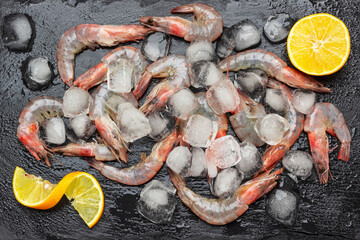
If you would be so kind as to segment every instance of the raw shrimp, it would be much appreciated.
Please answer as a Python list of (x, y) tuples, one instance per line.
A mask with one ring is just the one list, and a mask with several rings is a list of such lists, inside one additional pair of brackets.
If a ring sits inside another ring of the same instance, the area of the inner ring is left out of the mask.
[(95, 157), (96, 160), (105, 161), (109, 161), (116, 160), (117, 158), (110, 150), (106, 145), (93, 142), (91, 143), (86, 143), (82, 144), (78, 143), (71, 143), (65, 146), (56, 147), (50, 150), (54, 153), (62, 153), (63, 155), (70, 156), (94, 157)]
[(241, 185), (235, 192), (232, 197), (225, 199), (209, 199), (202, 197), (198, 194), (195, 193), (186, 187), (185, 181), (177, 174), (169, 169), (170, 178), (177, 189), (177, 193), (182, 202), (201, 219), (210, 224), (217, 225), (223, 225), (231, 222), (235, 220), (247, 210), (249, 205), (265, 194), (272, 190), (276, 186), (277, 182), (276, 181), (283, 170), (282, 168), (271, 173), (265, 173)]
[(137, 101), (131, 93), (119, 93), (111, 92), (108, 88), (106, 83), (102, 83), (104, 84), (99, 85), (92, 95), (94, 100), (94, 104), (89, 114), (90, 118), (95, 121), (96, 128), (104, 141), (108, 145), (115, 156), (119, 156), (122, 161), (127, 162), (127, 144), (122, 137), (119, 129), (115, 122), (111, 119), (109, 113), (108, 108), (116, 109), (119, 104), (126, 102), (131, 102), (135, 106), (137, 106)]
[(262, 70), (266, 72), (269, 76), (273, 77), (282, 82), (292, 87), (299, 88), (307, 89), (319, 92), (330, 92), (331, 90), (323, 86), (323, 84), (317, 81), (312, 77), (301, 72), (295, 69), (288, 67), (286, 63), (273, 53), (260, 49), (253, 49), (242, 52), (236, 54), (228, 57), (219, 62), (218, 65), (223, 72), (230, 71), (237, 71), (252, 68), (257, 68)]
[(312, 156), (314, 160), (314, 164), (318, 174), (321, 184), (328, 182), (329, 164), (329, 155), (328, 157), (329, 148), (328, 139), (325, 132), (327, 132), (333, 136), (336, 136), (341, 143), (338, 159), (348, 161), (350, 153), (351, 136), (342, 113), (335, 106), (330, 103), (326, 103), (322, 102), (315, 105), (310, 113), (306, 117), (304, 129), (308, 134)]
[(239, 90), (238, 89), (238, 94), (240, 98), (240, 103), (232, 114), (229, 119), (232, 126), (238, 138), (242, 141), (247, 141), (252, 143), (258, 147), (262, 146), (264, 143), (258, 136), (254, 129), (254, 126), (257, 120), (262, 118), (266, 115), (265, 108), (260, 104), (255, 101)]
[(137, 86), (133, 92), (136, 98), (139, 99), (143, 95), (149, 84), (152, 78), (166, 78), (166, 79), (153, 88), (147, 97), (145, 102), (140, 110), (147, 114), (165, 105), (169, 97), (174, 93), (184, 87), (189, 87), (190, 83), (188, 73), (188, 66), (185, 57), (180, 55), (170, 55), (159, 60), (151, 64), (147, 67), (140, 80)]
[(197, 98), (198, 103), (198, 107), (194, 110), (192, 114), (198, 114), (208, 118), (209, 119), (216, 122), (218, 125), (218, 130), (216, 138), (220, 137), (225, 136), (228, 129), (228, 125), (227, 121), (226, 114), (224, 114), (218, 115), (214, 113), (212, 109), (208, 106), (206, 98), (206, 92), (201, 92), (194, 94)]
[(47, 119), (54, 117), (60, 117), (63, 115), (62, 108), (62, 100), (52, 97), (42, 96), (43, 97), (38, 97), (32, 100), (26, 105), (21, 113), (19, 120), (20, 125), (18, 127), (17, 132), (17, 136), (33, 156), (39, 161), (43, 159), (48, 166), (51, 166), (48, 157), (53, 157), (48, 151), (48, 149), (44, 142), (39, 136), (39, 132), (40, 124)]
[(145, 26), (137, 25), (107, 25), (87, 24), (83, 24), (71, 28), (60, 37), (57, 49), (57, 62), (59, 74), (63, 82), (69, 86), (71, 86), (74, 78), (74, 64), (75, 56), (86, 48), (94, 49), (100, 46), (109, 47), (117, 45), (124, 42), (135, 41), (142, 39), (149, 33), (153, 31)]
[(149, 27), (154, 30), (163, 32), (183, 38), (187, 41), (191, 42), (195, 40), (208, 40), (212, 42), (218, 38), (221, 34), (223, 30), (223, 23), (222, 18), (218, 12), (213, 8), (207, 5), (199, 3), (189, 4), (176, 7), (171, 10), (171, 13), (193, 13), (196, 19), (196, 20), (192, 22), (188, 20), (178, 17), (171, 16), (167, 17), (141, 17), (140, 19), (141, 23)]
[(139, 50), (133, 47), (125, 46), (116, 48), (102, 58), (100, 63), (90, 69), (79, 77), (74, 81), (74, 85), (80, 88), (87, 90), (94, 86), (99, 84), (107, 80), (108, 64), (109, 64), (122, 58), (129, 60), (134, 68), (134, 80), (135, 84), (137, 84), (141, 76), (148, 64), (145, 58)]
[(290, 150), (291, 146), (296, 142), (304, 128), (304, 115), (296, 111), (292, 103), (292, 93), (289, 88), (285, 85), (279, 82), (269, 78), (268, 83), (268, 87), (281, 90), (282, 94), (288, 103), (288, 109), (285, 116), (289, 123), (289, 130), (284, 136), (281, 142), (276, 145), (269, 146), (263, 156), (263, 166), (259, 173), (270, 170), (282, 159), (286, 152)]
[(177, 140), (177, 134), (175, 130), (174, 132), (162, 141), (157, 143), (153, 148), (151, 153), (148, 157), (142, 156), (140, 162), (132, 167), (120, 169), (110, 166), (106, 165), (102, 162), (94, 160), (87, 160), (90, 165), (94, 168), (100, 171), (105, 177), (123, 184), (130, 185), (140, 185), (145, 183), (153, 178), (160, 169), (165, 161), (168, 155), (171, 151)]

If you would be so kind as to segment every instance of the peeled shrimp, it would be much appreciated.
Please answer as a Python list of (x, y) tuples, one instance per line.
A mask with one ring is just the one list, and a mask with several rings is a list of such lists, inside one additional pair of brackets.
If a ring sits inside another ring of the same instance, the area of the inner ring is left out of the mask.
[(307, 89), (319, 92), (330, 92), (331, 90), (323, 86), (323, 84), (317, 81), (312, 77), (301, 72), (295, 69), (288, 67), (286, 63), (273, 53), (260, 49), (253, 49), (242, 52), (236, 54), (228, 57), (219, 62), (218, 65), (223, 72), (228, 71), (237, 71), (250, 68), (257, 68), (262, 70), (266, 72), (269, 76), (273, 77), (282, 82), (292, 87), (299, 88)]
[(329, 146), (328, 139), (326, 135), (326, 132), (334, 136), (336, 136), (341, 143), (338, 159), (348, 161), (350, 153), (351, 136), (342, 113), (335, 106), (330, 103), (326, 103), (322, 102), (315, 105), (310, 113), (306, 117), (304, 129), (308, 134), (312, 156), (314, 160), (314, 164), (318, 174), (321, 184), (328, 182), (329, 170), (329, 158), (328, 154), (329, 150)]
[(285, 116), (289, 123), (289, 130), (284, 136), (281, 142), (276, 145), (269, 146), (263, 156), (263, 168), (258, 172), (268, 171), (272, 169), (283, 157), (287, 151), (289, 151), (291, 147), (296, 141), (299, 137), (304, 127), (304, 115), (296, 111), (292, 103), (292, 93), (289, 88), (285, 85), (279, 82), (269, 78), (268, 83), (268, 87), (281, 90), (282, 94), (288, 103), (288, 109)]
[(148, 64), (145, 58), (139, 50), (133, 47), (126, 46), (122, 46), (115, 49), (106, 55), (101, 59), (101, 63), (98, 64), (83, 74), (74, 81), (74, 85), (80, 88), (87, 90), (94, 86), (106, 81), (107, 77), (108, 69), (108, 64), (114, 61), (116, 61), (122, 58), (130, 61), (134, 68), (134, 80), (135, 84), (137, 84), (141, 76)]
[(38, 97), (32, 100), (26, 105), (21, 113), (19, 120), (20, 125), (18, 127), (17, 132), (17, 136), (20, 140), (34, 157), (39, 161), (43, 159), (48, 166), (51, 166), (48, 157), (52, 155), (48, 151), (48, 149), (44, 142), (39, 136), (39, 132), (40, 124), (47, 119), (59, 116), (60, 118), (63, 114), (62, 109), (62, 100), (52, 97), (42, 96), (43, 97)]
[(249, 205), (265, 194), (272, 190), (276, 186), (277, 182), (276, 181), (283, 169), (276, 170), (272, 173), (265, 173), (241, 185), (235, 192), (232, 197), (225, 199), (209, 199), (202, 197), (186, 187), (185, 181), (177, 174), (169, 169), (169, 175), (174, 185), (177, 189), (177, 193), (182, 202), (189, 207), (191, 211), (201, 219), (210, 224), (217, 225), (224, 225), (235, 220), (247, 210)]
[(141, 23), (149, 27), (154, 30), (163, 32), (183, 38), (187, 41), (191, 42), (195, 40), (207, 40), (212, 42), (218, 38), (221, 34), (223, 30), (223, 23), (222, 18), (218, 12), (213, 8), (207, 5), (199, 3), (189, 4), (176, 7), (171, 10), (171, 13), (193, 13), (196, 19), (196, 20), (192, 22), (188, 20), (178, 17), (171, 16), (167, 17), (141, 17), (140, 19)]
[(52, 149), (50, 150), (54, 153), (62, 153), (63, 155), (70, 156), (94, 157), (95, 157), (96, 160), (105, 161), (110, 161), (118, 159), (116, 157), (110, 150), (106, 145), (93, 142), (91, 143), (86, 143), (82, 144), (76, 143), (71, 143), (65, 146), (60, 146)]
[(86, 48), (94, 49), (100, 46), (111, 47), (123, 42), (136, 41), (144, 38), (149, 33), (153, 31), (146, 27), (139, 25), (107, 25), (87, 24), (83, 24), (71, 28), (60, 37), (57, 49), (57, 62), (59, 74), (63, 82), (69, 86), (71, 86), (74, 78), (74, 64), (75, 56)]
[(166, 79), (153, 88), (147, 97), (145, 102), (140, 110), (147, 114), (165, 105), (169, 97), (174, 93), (184, 87), (189, 87), (190, 83), (188, 73), (188, 67), (184, 56), (178, 55), (170, 55), (159, 60), (151, 64), (147, 67), (140, 80), (137, 86), (133, 92), (136, 98), (139, 99), (143, 95), (147, 88), (152, 78), (166, 78)]
[(145, 158), (143, 154), (139, 163), (131, 167), (127, 168), (119, 169), (115, 167), (105, 165), (104, 163), (99, 161), (93, 160), (87, 160), (90, 165), (94, 168), (100, 171), (105, 177), (123, 184), (130, 185), (140, 185), (152, 179), (160, 169), (165, 161), (168, 155), (171, 151), (177, 139), (177, 134), (175, 130), (174, 132), (162, 141), (157, 143), (153, 148), (151, 154)]

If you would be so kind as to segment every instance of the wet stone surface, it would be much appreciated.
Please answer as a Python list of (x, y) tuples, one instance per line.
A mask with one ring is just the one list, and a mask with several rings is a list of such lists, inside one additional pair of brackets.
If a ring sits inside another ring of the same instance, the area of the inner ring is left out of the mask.
[[(36, 25), (36, 37), (31, 52), (11, 52), (0, 41), (0, 147), (0, 187), (1, 191), (0, 224), (1, 239), (119, 239), (160, 239), (282, 239), (360, 239), (360, 198), (359, 194), (360, 182), (360, 151), (358, 114), (359, 90), (360, 60), (359, 51), (359, 1), (355, 0), (342, 1), (332, 0), (292, 0), (214, 1), (200, 1), (216, 8), (223, 17), (224, 25), (228, 27), (244, 19), (250, 19), (261, 29), (269, 16), (283, 12), (287, 13), (295, 20), (313, 13), (326, 12), (337, 16), (349, 27), (352, 44), (352, 51), (346, 65), (337, 73), (327, 77), (316, 78), (333, 90), (332, 94), (318, 94), (318, 100), (332, 102), (342, 111), (353, 137), (352, 149), (349, 163), (337, 160), (338, 148), (330, 153), (330, 169), (334, 178), (326, 185), (320, 185), (315, 172), (307, 179), (296, 184), (286, 177), (286, 181), (290, 183), (291, 189), (300, 197), (296, 222), (291, 227), (283, 226), (265, 214), (265, 197), (260, 198), (237, 220), (225, 226), (212, 226), (199, 219), (178, 199), (172, 222), (167, 224), (157, 225), (142, 217), (136, 210), (136, 204), (143, 186), (127, 186), (108, 180), (80, 158), (56, 156), (63, 166), (53, 160), (51, 168), (33, 158), (16, 137), (16, 130), (20, 113), (27, 102), (35, 97), (46, 95), (62, 98), (66, 88), (59, 78), (56, 65), (56, 49), (59, 38), (68, 29), (81, 23), (114, 24), (137, 24), (140, 16), (168, 16), (172, 7), (191, 2), (178, 0), (168, 1), (116, 1), (108, 0), (82, 1), (70, 1), (32, 0), (22, 1), (2, 0), (0, 4), (0, 19), (11, 13), (25, 13), (31, 16)], [(51, 210), (42, 211), (28, 208), (21, 205), (15, 200), (11, 185), (12, 177), (16, 166), (20, 166), (30, 173), (37, 175), (56, 183), (68, 173), (76, 170), (88, 172), (96, 177), (103, 189), (105, 197), (105, 209), (100, 221), (90, 230), (65, 198)], [(49, 61), (54, 67), (55, 80), (48, 89), (40, 91), (30, 91), (23, 83), (20, 67), (29, 56), (43, 56), (47, 56)], [(99, 60), (112, 49), (105, 48), (94, 51), (87, 50), (77, 56), (75, 76), (78, 76), (99, 62)], [(154, 141), (147, 137), (130, 144), (129, 165), (139, 162), (141, 152), (150, 153)], [(273, 52), (289, 63), (286, 50), (286, 43), (271, 44), (262, 34), (260, 48)], [(186, 183), (192, 190), (206, 197), (211, 197), (206, 179), (202, 178), (189, 178)], [(185, 54), (188, 43), (178, 38), (173, 38), (170, 54)], [(301, 134), (300, 138), (292, 148), (310, 152), (306, 134)], [(170, 182), (165, 164), (154, 179)], [(340, 144), (335, 138), (329, 136), (330, 149)], [(128, 44), (140, 49), (142, 42)], [(228, 133), (235, 136), (230, 127)], [(118, 162), (108, 164), (119, 166)]]

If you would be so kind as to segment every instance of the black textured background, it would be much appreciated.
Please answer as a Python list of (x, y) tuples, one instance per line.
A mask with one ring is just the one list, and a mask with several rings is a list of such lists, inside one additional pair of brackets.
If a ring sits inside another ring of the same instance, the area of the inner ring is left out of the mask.
[[(353, 137), (352, 149), (349, 162), (345, 163), (336, 159), (338, 148), (330, 154), (330, 167), (334, 180), (325, 185), (320, 185), (315, 173), (308, 179), (296, 185), (286, 180), (300, 196), (300, 203), (296, 223), (290, 227), (286, 227), (273, 220), (265, 214), (265, 197), (253, 203), (245, 214), (232, 223), (225, 226), (212, 226), (200, 220), (178, 200), (172, 223), (157, 226), (144, 218), (136, 211), (135, 205), (142, 187), (130, 187), (105, 179), (100, 173), (93, 169), (82, 159), (57, 156), (63, 167), (53, 160), (50, 168), (34, 159), (16, 137), (19, 113), (28, 101), (38, 96), (49, 95), (62, 98), (65, 88), (55, 69), (56, 78), (53, 85), (47, 90), (36, 92), (30, 91), (23, 85), (20, 69), (23, 61), (30, 56), (46, 56), (52, 64), (56, 67), (56, 48), (58, 40), (62, 33), (73, 26), (84, 23), (111, 24), (137, 24), (140, 16), (168, 16), (173, 7), (192, 1), (159, 1), (155, 0), (119, 1), (107, 0), (81, 1), (74, 7), (74, 0), (65, 1), (41, 0), (22, 1), (0, 0), (0, 19), (7, 14), (18, 12), (30, 15), (35, 22), (36, 38), (31, 52), (17, 53), (8, 51), (0, 41), (0, 175), (0, 239), (97, 239), (160, 238), (167, 239), (200, 238), (221, 239), (225, 238), (246, 239), (360, 239), (360, 205), (359, 140), (358, 136), (359, 84), (359, 29), (360, 0), (281, 0), (201, 1), (216, 8), (222, 16), (226, 27), (246, 18), (253, 20), (261, 29), (269, 16), (276, 13), (287, 12), (296, 20), (309, 14), (325, 12), (335, 15), (345, 22), (350, 31), (352, 49), (348, 62), (339, 72), (328, 77), (318, 78), (327, 86), (333, 89), (332, 94), (318, 94), (319, 101), (330, 101), (339, 107), (343, 113)], [(55, 183), (68, 173), (77, 170), (89, 172), (97, 178), (105, 194), (105, 209), (102, 217), (92, 230), (88, 228), (65, 198), (53, 209), (45, 211), (31, 209), (18, 204), (13, 194), (11, 184), (13, 172), (16, 166), (20, 166), (30, 173), (41, 176)], [(95, 51), (86, 50), (76, 58), (76, 77), (97, 63), (111, 49), (99, 49)], [(130, 162), (136, 164), (142, 151), (148, 153), (154, 143), (144, 138), (131, 145)], [(271, 44), (262, 36), (261, 48), (274, 52), (289, 63), (286, 50), (286, 44)], [(209, 197), (208, 189), (204, 179), (187, 181), (189, 185), (197, 192)], [(187, 44), (182, 39), (172, 39), (171, 53), (184, 54)], [(307, 137), (303, 134), (293, 148), (309, 151)], [(169, 181), (165, 166), (154, 179)], [(331, 137), (330, 149), (339, 142)], [(140, 48), (141, 44), (135, 43), (130, 45)]]

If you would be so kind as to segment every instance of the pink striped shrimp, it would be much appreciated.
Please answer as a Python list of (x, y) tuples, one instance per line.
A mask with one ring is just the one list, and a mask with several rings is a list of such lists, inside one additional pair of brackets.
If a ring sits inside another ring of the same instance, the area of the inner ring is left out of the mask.
[(326, 135), (326, 132), (334, 136), (336, 136), (341, 143), (338, 159), (348, 161), (350, 153), (351, 136), (342, 113), (333, 104), (321, 102), (322, 103), (316, 103), (311, 112), (306, 117), (304, 129), (308, 134), (312, 156), (314, 160), (314, 164), (318, 174), (321, 184), (328, 182), (329, 170), (329, 158), (328, 154), (329, 150), (329, 146), (328, 139)]
[(276, 181), (283, 170), (282, 168), (271, 173), (265, 173), (241, 185), (235, 192), (232, 197), (225, 199), (208, 199), (195, 193), (186, 186), (186, 182), (177, 174), (169, 169), (169, 175), (174, 185), (177, 189), (177, 193), (182, 202), (189, 207), (191, 211), (201, 219), (212, 225), (224, 225), (235, 220), (243, 214), (247, 210), (249, 205), (265, 194), (272, 190), (277, 185)]
[(40, 139), (39, 132), (40, 124), (44, 121), (49, 118), (60, 116), (60, 118), (63, 114), (62, 109), (62, 100), (52, 97), (42, 96), (43, 97), (38, 97), (32, 100), (26, 105), (21, 113), (19, 120), (20, 125), (18, 127), (17, 132), (17, 136), (19, 139), (34, 157), (39, 161), (43, 159), (48, 166), (51, 166), (48, 156), (53, 157), (48, 151), (49, 150), (46, 145), (44, 141)]
[(74, 85), (80, 88), (87, 90), (94, 86), (106, 81), (107, 77), (108, 69), (108, 64), (112, 63), (112, 62), (122, 58), (128, 60), (134, 68), (134, 81), (136, 85), (139, 81), (141, 76), (145, 69), (148, 65), (147, 61), (140, 51), (133, 47), (126, 46), (122, 46), (113, 50), (102, 58), (100, 63), (96, 65), (83, 74), (74, 81)]
[(213, 8), (207, 5), (199, 3), (189, 4), (176, 7), (171, 10), (171, 13), (193, 13), (196, 19), (196, 20), (192, 22), (188, 20), (178, 17), (171, 16), (167, 17), (141, 17), (140, 19), (141, 23), (149, 27), (154, 30), (163, 32), (180, 37), (187, 41), (191, 42), (197, 40), (207, 40), (212, 42), (218, 38), (221, 34), (223, 30), (223, 23), (221, 15)]
[(59, 74), (63, 82), (69, 86), (72, 86), (74, 77), (74, 65), (75, 56), (86, 48), (94, 49), (100, 46), (108, 47), (115, 46), (121, 43), (143, 39), (148, 33), (152, 32), (152, 30), (144, 26), (138, 25), (108, 25), (86, 24), (82, 24), (71, 28), (60, 37), (57, 48), (57, 62)]
[(295, 69), (289, 68), (284, 61), (274, 54), (270, 52), (260, 49), (253, 49), (242, 52), (236, 54), (228, 57), (219, 62), (218, 65), (223, 72), (230, 71), (237, 71), (250, 68), (257, 68), (262, 70), (266, 72), (270, 77), (274, 77), (279, 81), (284, 83), (292, 87), (299, 88), (307, 89), (319, 92), (330, 92), (331, 90), (323, 86), (323, 84), (317, 81), (312, 77), (301, 72)]
[(114, 167), (105, 165), (103, 162), (91, 159), (92, 160), (87, 160), (90, 165), (91, 166), (101, 172), (101, 174), (110, 179), (127, 185), (140, 185), (145, 183), (152, 179), (157, 173), (160, 170), (168, 155), (171, 151), (176, 143), (177, 139), (177, 134), (175, 130), (174, 132), (162, 141), (157, 143), (153, 148), (151, 153), (147, 158), (143, 154), (139, 163), (133, 166), (126, 168), (121, 169)]

